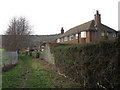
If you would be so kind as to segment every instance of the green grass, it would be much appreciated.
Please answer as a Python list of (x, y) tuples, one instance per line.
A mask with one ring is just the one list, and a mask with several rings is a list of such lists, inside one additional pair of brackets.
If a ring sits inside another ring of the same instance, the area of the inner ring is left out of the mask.
[(40, 88), (52, 88), (53, 86), (51, 82), (51, 78), (48, 71), (45, 69), (39, 66), (37, 61), (34, 61), (31, 66), (30, 73), (26, 86), (26, 87), (31, 88), (37, 88), (35, 87)]
[(3, 88), (21, 88), (24, 80), (24, 78), (26, 71), (26, 64), (27, 66), (29, 70), (29, 71), (26, 83), (24, 88), (56, 88), (54, 87), (61, 88), (65, 88), (80, 87), (80, 85), (78, 84), (76, 84), (70, 81), (69, 79), (62, 76), (51, 70), (47, 69), (44, 65), (42, 66), (41, 67), (40, 62), (36, 61), (34, 61), (33, 62), (32, 57), (24, 55), (18, 55), (21, 56), (24, 58), (24, 63), (19, 57), (19, 64), (15, 67), (9, 71), (8, 72), (4, 72), (2, 75), (2, 82)]
[(39, 66), (37, 61), (33, 61), (32, 58), (33, 57), (27, 56), (21, 56), (26, 60), (24, 61), (28, 64), (29, 72), (28, 79), (26, 83), (26, 88), (52, 88), (53, 87), (50, 79), (49, 74), (46, 70), (47, 69), (43, 69), (43, 68)]
[(14, 67), (14, 68), (7, 72), (3, 72), (2, 77), (2, 87), (5, 88), (19, 88), (20, 86), (21, 81), (22, 82), (25, 72), (24, 64), (22, 60), (19, 59), (18, 61), (18, 65)]
[(0, 49), (1, 52), (5, 51), (5, 49)]
[(2, 55), (2, 61), (7, 61), (9, 59), (7, 57)]
[[(3, 61), (7, 61), (8, 60), (7, 56), (5, 56), (2, 54), (1, 60)], [(6, 50), (4, 49), (0, 49), (0, 52), (4, 52)]]
[(29, 88), (51, 88), (53, 87), (51, 81), (50, 83), (50, 78), (48, 72), (46, 72), (46, 70), (38, 66), (38, 63), (36, 61), (32, 61), (32, 57), (23, 55), (20, 55), (25, 59), (24, 63), (23, 61), (19, 59), (18, 62), (19, 60), (19, 64), (11, 70), (7, 72), (4, 72), (2, 75), (2, 84), (3, 88), (21, 88), (22, 82), (24, 80), (24, 76), (26, 71), (25, 70), (25, 64), (27, 64), (29, 69), (29, 74), (28, 79), (26, 83), (26, 87)]

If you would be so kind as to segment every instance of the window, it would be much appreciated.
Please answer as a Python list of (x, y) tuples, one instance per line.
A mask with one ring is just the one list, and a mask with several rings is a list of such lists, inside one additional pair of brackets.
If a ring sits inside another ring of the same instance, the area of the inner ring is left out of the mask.
[(70, 40), (73, 40), (73, 35), (71, 35), (70, 38)]
[(107, 31), (107, 37), (109, 33)]
[(102, 31), (101, 36), (104, 36), (104, 32), (103, 33)]
[(59, 37), (57, 40), (58, 44), (60, 41)]
[(114, 33), (113, 32), (112, 37), (116, 37), (116, 33)]
[(78, 34), (76, 34), (76, 39), (78, 39)]
[(61, 38), (61, 42), (63, 42), (63, 38)]
[(44, 48), (44, 45), (40, 46), (43, 48)]
[(64, 41), (67, 41), (68, 37), (67, 39), (67, 35), (64, 39)]
[(86, 38), (86, 31), (82, 32), (81, 33), (81, 38)]
[(44, 49), (41, 49), (41, 51), (44, 51)]

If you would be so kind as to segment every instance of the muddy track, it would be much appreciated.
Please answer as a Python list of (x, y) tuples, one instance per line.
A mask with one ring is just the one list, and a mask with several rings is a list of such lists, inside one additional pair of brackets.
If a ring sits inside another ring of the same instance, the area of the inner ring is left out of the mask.
[(25, 61), (23, 57), (20, 57), (20, 59), (24, 62), (24, 66), (26, 70), (25, 69), (24, 80), (22, 81), (21, 88), (25, 88), (27, 80), (29, 76), (29, 70), (28, 65)]

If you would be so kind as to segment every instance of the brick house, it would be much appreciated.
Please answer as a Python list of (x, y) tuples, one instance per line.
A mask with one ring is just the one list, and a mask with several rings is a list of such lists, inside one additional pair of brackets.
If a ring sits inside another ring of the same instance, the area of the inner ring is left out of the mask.
[(52, 45), (53, 45), (57, 42), (53, 41), (42, 41), (44, 42), (40, 44), (40, 51), (42, 51), (43, 52), (46, 47), (46, 44), (49, 44), (51, 49)]
[(59, 43), (77, 43), (81, 44), (86, 43), (91, 43), (98, 42), (104, 38), (104, 35), (107, 35), (109, 40), (114, 39), (117, 37), (117, 31), (116, 31), (113, 29), (101, 23), (101, 16), (97, 10), (95, 16), (94, 14), (95, 18), (95, 19), (82, 24), (77, 26), (70, 29), (64, 33), (64, 29), (62, 27), (61, 31), (61, 35), (57, 38), (56, 42)]

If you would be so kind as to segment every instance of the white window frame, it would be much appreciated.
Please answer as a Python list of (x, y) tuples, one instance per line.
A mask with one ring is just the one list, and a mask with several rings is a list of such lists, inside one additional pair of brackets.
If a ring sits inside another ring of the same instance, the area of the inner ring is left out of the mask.
[(73, 40), (73, 35), (71, 35), (70, 38), (70, 40)]
[(74, 35), (76, 36), (76, 39), (78, 39), (78, 34)]
[(112, 37), (116, 37), (116, 33), (112, 33)]
[(58, 38), (57, 40), (58, 44), (60, 42), (60, 38)]
[(63, 42), (63, 38), (61, 38), (61, 42)]
[(68, 36), (64, 37), (64, 41), (68, 41), (68, 37), (66, 37)]
[(86, 31), (82, 31), (84, 32), (81, 32), (81, 38), (86, 38)]
[(106, 34), (103, 32), (102, 31), (101, 36), (104, 36)]

